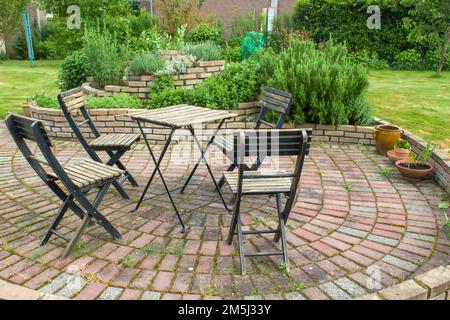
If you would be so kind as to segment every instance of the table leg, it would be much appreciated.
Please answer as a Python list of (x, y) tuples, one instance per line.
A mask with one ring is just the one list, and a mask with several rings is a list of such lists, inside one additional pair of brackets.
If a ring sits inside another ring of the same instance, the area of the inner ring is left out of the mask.
[(172, 197), (169, 189), (167, 185), (160, 169), (160, 165), (167, 151), (171, 141), (176, 128), (172, 128), (168, 138), (164, 145), (158, 160), (155, 156), (149, 143), (147, 139), (144, 131), (139, 121), (137, 121), (139, 127), (144, 139), (146, 145), (149, 151), (153, 161), (155, 165), (155, 167), (149, 180), (144, 190), (136, 207), (132, 212), (136, 212), (140, 207), (157, 172), (159, 175), (167, 194), (176, 213), (178, 219), (182, 227), (182, 233), (186, 232), (185, 231), (185, 227), (180, 214)]
[(193, 137), (195, 142), (196, 142), (197, 146), (201, 152), (201, 156), (198, 160), (196, 164), (190, 174), (181, 191), (183, 193), (202, 160), (204, 161), (210, 176), (221, 199), (226, 210), (230, 211), (229, 210), (225, 201), (218, 185), (211, 169), (205, 157), (205, 155), (210, 146), (213, 142), (216, 136), (223, 124), (225, 120), (222, 120), (205, 148), (203, 149), (201, 144), (195, 134), (195, 132), (192, 126), (188, 126), (188, 129)]

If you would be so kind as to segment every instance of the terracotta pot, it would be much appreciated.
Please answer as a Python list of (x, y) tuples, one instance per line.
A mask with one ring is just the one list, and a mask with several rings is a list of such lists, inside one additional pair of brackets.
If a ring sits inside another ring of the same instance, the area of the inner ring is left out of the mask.
[(398, 161), (399, 160), (409, 160), (410, 158), (410, 151), (411, 150), (407, 149), (396, 148), (396, 149), (388, 151), (387, 154), (387, 155), (392, 162), (394, 163)]
[[(424, 179), (427, 175), (431, 173), (434, 167), (429, 163), (422, 162), (413, 160), (398, 160), (395, 164), (400, 173), (404, 176), (408, 178), (417, 179)], [(409, 168), (405, 165), (409, 164), (412, 166), (416, 165), (420, 165), (425, 167), (427, 168), (415, 168), (413, 167)], [(401, 166), (404, 165), (406, 166)]]
[(375, 127), (374, 134), (376, 144), (376, 148), (378, 152), (382, 155), (386, 156), (389, 150), (393, 150), (396, 143), (401, 137), (402, 130), (399, 127), (391, 125), (379, 125)]

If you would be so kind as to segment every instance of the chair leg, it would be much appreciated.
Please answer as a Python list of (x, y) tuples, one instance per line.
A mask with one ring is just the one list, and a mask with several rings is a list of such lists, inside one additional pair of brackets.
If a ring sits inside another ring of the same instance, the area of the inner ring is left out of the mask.
[(244, 275), (246, 274), (246, 265), (245, 258), (244, 245), (244, 241), (243, 236), (241, 223), (240, 219), (240, 215), (238, 213), (237, 224), (238, 238), (239, 248), (240, 259), (241, 269), (241, 274)]
[(281, 241), (282, 249), (283, 253), (284, 263), (288, 272), (289, 272), (289, 265), (288, 252), (286, 236), (285, 229), (285, 222), (283, 209), (282, 202), (281, 194), (277, 194), (277, 205), (279, 221), (279, 225), (278, 229), (281, 236)]
[(73, 195), (69, 194), (63, 203), (48, 230), (44, 237), (40, 243), (40, 246), (43, 246), (48, 243), (48, 242), (53, 234), (56, 234), (57, 231), (56, 231), (59, 224), (62, 219), (69, 208), (71, 203), (73, 199)]
[(240, 219), (239, 214), (240, 208), (240, 204), (241, 198), (236, 196), (235, 202), (234, 205), (232, 219), (230, 225), (230, 227), (227, 239), (227, 243), (228, 245), (232, 245), (233, 239), (235, 232), (236, 227), (237, 225), (237, 221)]
[[(225, 178), (223, 175), (222, 177), (218, 183), (218, 188), (221, 189), (225, 183)], [(236, 167), (236, 165), (235, 164), (231, 164), (227, 169), (227, 171), (233, 171)]]
[(139, 187), (139, 185), (135, 179), (131, 174), (121, 162), (119, 159), (116, 164), (119, 169), (124, 170), (126, 175), (127, 179), (133, 187)]
[(70, 241), (64, 252), (63, 257), (63, 259), (67, 258), (72, 252), (75, 246), (82, 234), (85, 229), (88, 225), (92, 217), (88, 214), (87, 213), (83, 219), (81, 224), (77, 230), (75, 235), (74, 236)]

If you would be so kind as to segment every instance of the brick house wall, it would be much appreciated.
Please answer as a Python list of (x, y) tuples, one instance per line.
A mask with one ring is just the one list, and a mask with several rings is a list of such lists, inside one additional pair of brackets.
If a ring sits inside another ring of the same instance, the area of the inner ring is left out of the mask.
[[(216, 17), (223, 21), (226, 34), (230, 34), (233, 17), (246, 16), (252, 13), (260, 14), (263, 8), (267, 8), (271, 6), (272, 0), (205, 0), (205, 2), (199, 13), (201, 17)], [(278, 0), (278, 15), (280, 15), (293, 12), (294, 5), (297, 0)], [(161, 0), (153, 0), (154, 8), (154, 12), (157, 16), (161, 16)], [(141, 5), (149, 10), (150, 1), (144, 1)]]

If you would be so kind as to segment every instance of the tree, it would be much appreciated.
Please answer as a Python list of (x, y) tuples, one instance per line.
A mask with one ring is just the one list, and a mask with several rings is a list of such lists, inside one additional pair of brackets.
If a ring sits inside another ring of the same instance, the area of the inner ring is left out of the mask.
[(164, 21), (168, 32), (172, 34), (176, 33), (178, 27), (185, 25), (191, 28), (195, 18), (198, 11), (203, 5), (205, 0), (161, 0), (159, 5), (164, 17), (165, 21)]
[(4, 40), (6, 35), (9, 31), (11, 31), (20, 24), (21, 20), (21, 15), (24, 11), (25, 7), (31, 0), (17, 0), (13, 1), (9, 0), (0, 0), (0, 44), (3, 38)]
[(40, 7), (53, 14), (59, 17), (67, 17), (67, 8), (72, 5), (76, 5), (80, 7), (81, 15), (82, 19), (91, 20), (96, 20), (106, 14), (112, 16), (124, 16), (131, 12), (132, 12), (132, 4), (133, 0), (37, 0)]
[(450, 1), (446, 0), (402, 0), (402, 4), (412, 9), (409, 10), (410, 18), (404, 18), (404, 25), (410, 30), (409, 39), (415, 42), (427, 42), (437, 50), (439, 54), (439, 60), (437, 66), (437, 72), (440, 73), (447, 58), (450, 39)]

